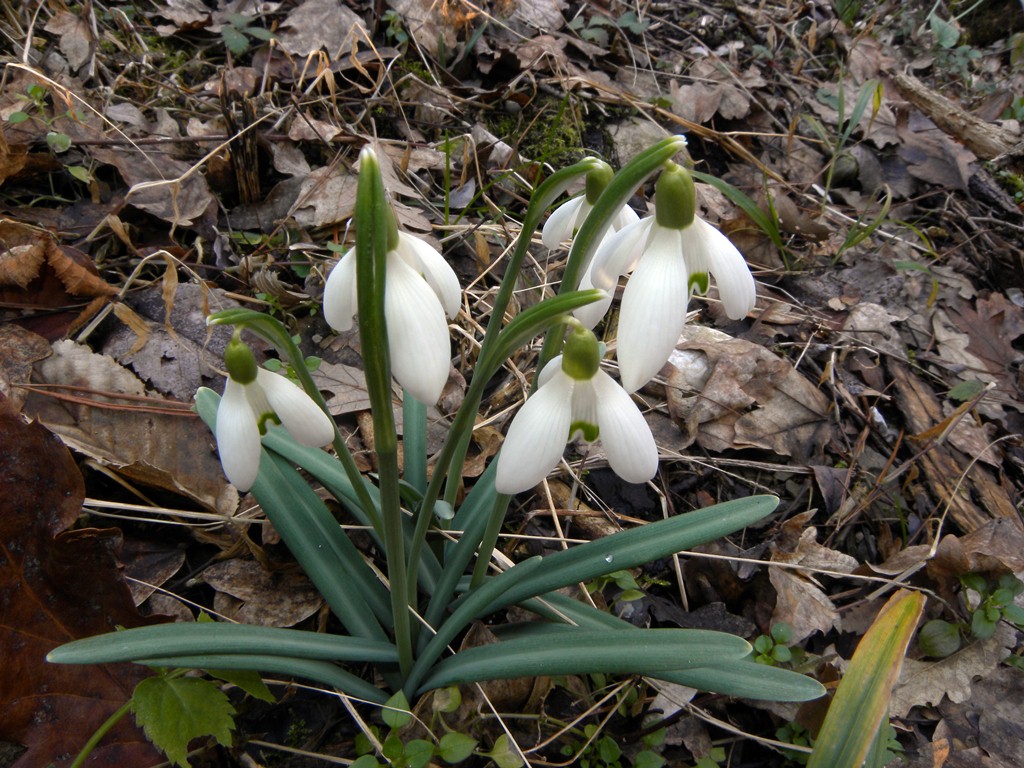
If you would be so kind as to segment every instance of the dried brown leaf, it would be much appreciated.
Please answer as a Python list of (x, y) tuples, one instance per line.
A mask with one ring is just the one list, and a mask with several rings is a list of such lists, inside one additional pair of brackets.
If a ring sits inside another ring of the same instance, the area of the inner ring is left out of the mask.
[(676, 351), (696, 353), (700, 372), (695, 381), (692, 371), (682, 370), (670, 361), (666, 390), (670, 412), (683, 430), (682, 449), (695, 442), (712, 451), (758, 447), (805, 462), (819, 454), (830, 433), (827, 398), (787, 362), (760, 346), (701, 326), (687, 326)]
[(18, 386), (28, 383), (34, 363), (50, 354), (50, 344), (42, 337), (11, 323), (0, 324), (0, 393), (16, 411), (20, 410), (28, 392)]
[[(39, 424), (25, 424), (20, 416), (0, 414), (0, 536), (0, 675), (0, 740), (23, 745), (27, 749), (13, 764), (14, 768), (67, 765), (107, 717), (128, 700), (136, 683), (148, 674), (145, 668), (129, 664), (97, 666), (52, 665), (45, 662), (45, 654), (64, 642), (116, 629), (154, 623), (138, 614), (114, 558), (121, 537), (117, 530), (67, 529), (79, 517), (85, 486), (69, 451)], [(153, 766), (163, 759), (127, 717), (109, 732), (90, 757), (90, 766)]]
[[(215, 597), (215, 610), (238, 622), (278, 627), (291, 627), (316, 613), (325, 602), (316, 588), (305, 575), (298, 571), (271, 572), (254, 561), (231, 559), (210, 566), (203, 571), (202, 579), (218, 593)], [(230, 596), (229, 600), (216, 600), (222, 596)]]
[(281, 24), (282, 29), (278, 36), (278, 40), (283, 49), (293, 55), (304, 57), (316, 51), (325, 50), (334, 60), (350, 52), (357, 41), (370, 38), (362, 19), (352, 10), (339, 0), (306, 0), (292, 10)]
[(59, 11), (44, 26), (45, 31), (58, 35), (60, 49), (65, 55), (72, 70), (77, 70), (89, 61), (92, 51), (94, 40), (88, 23), (82, 17), (67, 11)]
[(24, 411), (43, 422), (69, 446), (133, 480), (178, 493), (222, 514), (231, 514), (237, 506), (237, 492), (224, 480), (209, 431), (194, 413), (178, 404), (153, 397), (142, 401), (117, 395), (143, 397), (147, 394), (142, 382), (110, 357), (97, 354), (68, 340), (54, 343), (53, 355), (37, 365), (35, 381), (40, 384), (81, 387), (64, 400), (53, 393), (34, 392), (25, 403)]
[(993, 636), (985, 640), (977, 640), (953, 655), (940, 661), (928, 662), (906, 659), (899, 680), (894, 687), (890, 704), (891, 715), (895, 717), (905, 717), (913, 706), (938, 705), (945, 696), (957, 704), (971, 698), (975, 677), (989, 675), (1007, 656), (1016, 643), (1017, 630), (1001, 623)]

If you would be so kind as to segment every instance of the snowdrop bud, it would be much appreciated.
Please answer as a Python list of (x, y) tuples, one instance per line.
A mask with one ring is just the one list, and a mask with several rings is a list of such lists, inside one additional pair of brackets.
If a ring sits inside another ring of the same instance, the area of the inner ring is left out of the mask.
[(680, 230), (688, 227), (694, 222), (696, 207), (696, 192), (692, 177), (686, 168), (670, 161), (655, 185), (655, 215), (658, 225), (666, 228)]

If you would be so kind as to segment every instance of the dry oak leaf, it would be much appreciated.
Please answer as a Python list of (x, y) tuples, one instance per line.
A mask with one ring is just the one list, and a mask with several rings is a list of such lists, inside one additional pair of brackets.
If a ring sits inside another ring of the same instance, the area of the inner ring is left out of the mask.
[(277, 627), (292, 627), (317, 612), (325, 602), (311, 581), (301, 571), (268, 571), (255, 561), (232, 559), (211, 565), (202, 572), (202, 579), (216, 591), (214, 609), (234, 621), (252, 624)]
[(192, 226), (215, 202), (204, 176), (191, 165), (179, 160), (165, 156), (158, 159), (142, 154), (138, 151), (93, 147), (90, 152), (97, 161), (114, 166), (129, 187), (126, 198), (128, 204), (153, 215), (176, 226)]
[(994, 293), (986, 298), (978, 298), (973, 308), (968, 301), (959, 300), (947, 307), (948, 318), (963, 335), (949, 335), (940, 345), (944, 358), (947, 354), (970, 368), (962, 377), (967, 378), (974, 374), (979, 378), (996, 383), (995, 399), (1002, 405), (1024, 411), (1024, 402), (1016, 378), (1011, 372), (1016, 365), (1024, 359), (1024, 353), (1014, 347), (1013, 342), (1024, 334), (1024, 309), (1010, 302), (1000, 293)]
[[(820, 453), (831, 432), (828, 399), (788, 363), (759, 345), (702, 326), (687, 326), (667, 369), (666, 393), (670, 412), (681, 428), (683, 435), (679, 450), (696, 442), (705, 449), (717, 452), (729, 449), (762, 448), (807, 464)], [(687, 356), (685, 362), (680, 362), (679, 352)]]
[[(138, 614), (114, 556), (121, 538), (117, 529), (67, 529), (78, 519), (84, 497), (84, 482), (68, 450), (38, 423), (26, 424), (19, 415), (0, 414), (0, 579), (0, 659), (0, 739), (26, 748), (11, 767), (67, 766), (100, 725), (130, 697), (135, 685), (149, 674), (146, 668), (128, 664), (93, 666), (47, 664), (44, 657), (53, 648), (71, 640), (112, 631), (118, 626), (133, 627), (155, 622)], [(123, 718), (103, 740), (90, 757), (89, 766), (151, 766), (164, 760), (128, 718)]]
[(806, 527), (815, 512), (811, 511), (793, 517), (784, 524), (771, 556), (771, 562), (805, 566), (810, 570), (803, 572), (787, 568), (770, 568), (769, 578), (778, 596), (773, 614), (773, 622), (786, 622), (793, 628), (793, 642), (798, 642), (816, 631), (825, 633), (833, 628), (840, 629), (840, 615), (830, 598), (814, 581), (814, 570), (850, 573), (857, 567), (858, 561), (852, 557), (817, 543), (817, 530), (814, 526)]
[(318, 50), (325, 50), (333, 60), (350, 52), (360, 39), (370, 38), (361, 18), (339, 0), (305, 0), (290, 12), (282, 23), (277, 39), (282, 48), (292, 55), (304, 57)]

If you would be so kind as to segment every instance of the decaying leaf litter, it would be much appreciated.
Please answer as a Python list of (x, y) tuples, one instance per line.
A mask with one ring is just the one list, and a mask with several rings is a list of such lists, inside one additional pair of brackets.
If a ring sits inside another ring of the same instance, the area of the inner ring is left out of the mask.
[[(100, 722), (64, 718), (68, 686), (87, 691), (96, 714), (116, 710), (127, 672), (81, 669), (82, 684), (65, 681), (41, 657), (56, 642), (160, 615), (190, 618), (200, 609), (280, 626), (315, 626), (327, 616), (256, 507), (223, 481), (210, 436), (188, 407), (197, 386), (215, 384), (226, 336), (205, 329), (204, 315), (233, 305), (258, 306), (288, 320), (307, 353), (322, 358), (318, 381), (354, 447), (372, 447), (357, 335), (332, 335), (315, 309), (327, 271), (348, 240), (358, 148), (373, 143), (404, 227), (436, 240), (464, 280), (467, 310), (454, 323), (456, 369), (432, 419), (438, 434), (460, 399), (492, 288), (531, 184), (587, 151), (619, 163), (668, 132), (687, 134), (695, 167), (740, 187), (758, 207), (746, 211), (712, 185), (700, 185), (702, 214), (731, 235), (759, 277), (758, 309), (741, 323), (725, 320), (712, 294), (698, 309), (659, 381), (639, 393), (664, 461), (658, 479), (643, 492), (617, 484), (595, 450), (536, 496), (524, 497), (508, 521), (505, 554), (514, 559), (751, 492), (773, 492), (784, 500), (771, 525), (630, 574), (643, 596), (622, 601), (627, 582), (600, 584), (592, 597), (636, 623), (721, 629), (754, 638), (785, 621), (802, 670), (834, 684), (868, 626), (897, 585), (928, 594), (925, 618), (972, 622), (961, 575), (1024, 572), (1021, 520), (1024, 298), (1021, 137), (1020, 7), (989, 2), (957, 21), (955, 9), (904, 4), (822, 7), (780, 3), (722, 9), (675, 3), (587, 4), (526, 0), (481, 5), (404, 0), (381, 4), (308, 0), (297, 4), (158, 2), (145, 9), (5, 6), (0, 27), (10, 44), (0, 99), (0, 349), (6, 466), (28, 461), (55, 468), (70, 460), (16, 414), (36, 420), (70, 447), (86, 485), (80, 521), (61, 506), (60, 524), (24, 513), (35, 496), (4, 494), (7, 552), (3, 646), (21, 674), (0, 693), (21, 715), (3, 723), (14, 766), (68, 760)], [(727, 765), (784, 765), (778, 730), (816, 732), (826, 706), (765, 705), (640, 686), (640, 696), (606, 698), (595, 680), (492, 684), (470, 694), (453, 725), (492, 744), (506, 726), (533, 765), (563, 763), (572, 732), (542, 722), (596, 725), (629, 755), (664, 717), (663, 755), (674, 766), (726, 754)], [(891, 707), (904, 765), (1019, 765), (1020, 633), (1006, 623), (939, 660), (913, 643)], [(280, 687), (278, 705), (243, 703), (235, 754), (207, 750), (207, 763), (321, 764), (281, 749), (351, 758), (356, 728), (340, 704), (321, 694)], [(482, 411), (465, 482), (481, 472), (523, 390), (533, 359), (514, 359)], [(518, 306), (535, 303), (564, 256), (536, 244)], [(125, 731), (102, 759), (114, 765), (147, 760), (141, 736)], [(97, 585), (59, 565), (72, 546), (87, 547)], [(37, 614), (22, 603), (26, 594), (61, 594), (53, 613)]]

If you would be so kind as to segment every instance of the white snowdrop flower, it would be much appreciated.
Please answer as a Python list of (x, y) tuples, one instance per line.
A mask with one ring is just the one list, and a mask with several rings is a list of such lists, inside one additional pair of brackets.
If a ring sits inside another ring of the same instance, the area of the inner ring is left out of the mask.
[(705, 292), (709, 283), (709, 275), (715, 279), (724, 309), (731, 319), (740, 319), (753, 309), (757, 296), (754, 281), (743, 257), (727, 237), (714, 227), (694, 215), (694, 192), (692, 179), (686, 170), (673, 164), (660, 177), (656, 188), (655, 215), (643, 218), (608, 237), (597, 251), (591, 271), (592, 286), (609, 292), (613, 291), (619, 276), (632, 272), (623, 294), (618, 327), (618, 359), (623, 386), (630, 392), (635, 391), (657, 374), (675, 347), (684, 325), (689, 297), (694, 290)]
[(284, 377), (258, 367), (248, 346), (234, 337), (225, 353), (225, 361), (229, 376), (216, 415), (215, 434), (221, 463), (228, 480), (242, 492), (251, 488), (258, 474), (261, 454), (261, 434), (265, 433), (267, 420), (280, 423), (298, 443), (310, 447), (319, 447), (331, 442), (335, 434), (332, 420), (303, 390)]
[[(384, 292), (386, 321), (392, 374), (402, 387), (422, 402), (430, 404), (437, 402), (448, 379), (450, 364), (450, 342), (446, 317), (454, 318), (458, 311), (461, 298), (461, 288), (456, 274), (440, 253), (425, 242), (404, 232), (397, 232), (397, 243), (387, 254)], [(356, 271), (356, 252), (354, 248), (343, 255), (328, 277), (323, 298), (324, 315), (329, 325), (340, 332), (350, 329), (357, 312)]]
[(540, 374), (540, 386), (514, 417), (498, 459), (495, 487), (502, 494), (513, 494), (530, 489), (543, 480), (557, 464), (568, 441), (581, 438), (588, 443), (600, 439), (612, 470), (625, 481), (634, 483), (645, 482), (653, 477), (658, 467), (657, 447), (648, 425), (631, 397), (600, 368), (599, 345), (593, 333), (576, 323), (566, 345), (565, 353), (553, 359)]

